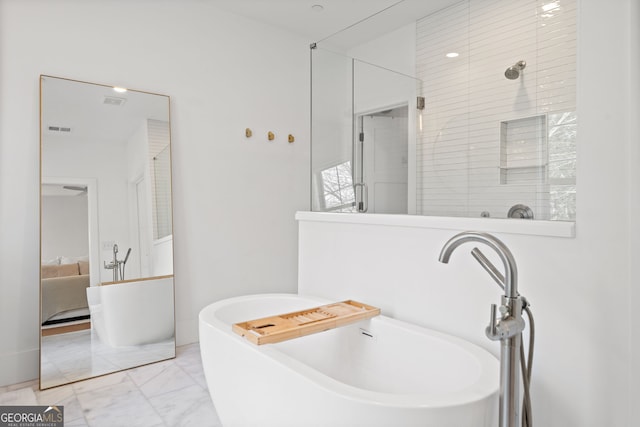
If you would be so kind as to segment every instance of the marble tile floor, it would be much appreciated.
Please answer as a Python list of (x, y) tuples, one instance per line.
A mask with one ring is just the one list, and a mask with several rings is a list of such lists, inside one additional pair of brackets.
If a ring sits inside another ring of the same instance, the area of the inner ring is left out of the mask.
[(37, 380), (9, 386), (0, 387), (0, 405), (64, 405), (65, 427), (161, 427), (195, 426), (200, 427), (220, 427), (221, 425), (208, 392), (201, 361), (199, 345), (195, 343), (177, 348), (177, 358), (46, 390), (39, 391)]
[(115, 348), (107, 345), (97, 338), (90, 329), (68, 333), (42, 337), (41, 346), (41, 383), (43, 387), (47, 388), (100, 375), (173, 357), (175, 349), (173, 338), (161, 342), (150, 344)]

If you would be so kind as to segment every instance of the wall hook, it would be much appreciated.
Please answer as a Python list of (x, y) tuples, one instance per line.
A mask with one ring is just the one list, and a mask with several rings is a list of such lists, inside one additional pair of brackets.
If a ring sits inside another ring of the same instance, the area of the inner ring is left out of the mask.
[(252, 130), (250, 128), (246, 128), (245, 131), (245, 135), (248, 139), (249, 138), (252, 136)]
[(270, 141), (274, 140), (275, 136), (273, 132), (269, 131), (267, 135), (268, 136), (268, 140)]
[(295, 140), (294, 136), (291, 134), (289, 134), (288, 137), (288, 141), (289, 143), (293, 143)]

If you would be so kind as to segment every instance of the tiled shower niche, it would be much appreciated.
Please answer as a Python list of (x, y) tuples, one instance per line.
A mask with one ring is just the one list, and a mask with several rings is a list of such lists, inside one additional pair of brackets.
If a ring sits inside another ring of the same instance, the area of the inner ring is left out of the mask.
[(532, 117), (500, 122), (500, 184), (545, 184), (547, 180), (548, 153), (547, 146), (546, 115)]

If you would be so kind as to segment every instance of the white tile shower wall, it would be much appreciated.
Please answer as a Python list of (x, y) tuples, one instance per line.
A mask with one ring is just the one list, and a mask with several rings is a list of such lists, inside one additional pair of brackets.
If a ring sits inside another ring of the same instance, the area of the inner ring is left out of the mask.
[[(423, 214), (449, 216), (479, 216), (481, 212), (489, 212), (492, 217), (505, 217), (511, 205), (522, 203), (531, 207), (537, 219), (548, 219), (550, 215), (550, 189), (547, 181), (534, 183), (500, 184), (500, 124), (504, 121), (576, 110), (576, 9), (575, 0), (550, 2), (539, 0), (520, 0), (509, 2), (494, 0), (467, 0), (417, 21), (416, 62), (417, 77), (422, 80), (426, 102), (423, 131), (418, 141), (418, 211)], [(525, 60), (527, 65), (517, 80), (505, 79), (504, 70), (520, 60)], [(458, 52), (457, 58), (445, 57), (448, 52)]]

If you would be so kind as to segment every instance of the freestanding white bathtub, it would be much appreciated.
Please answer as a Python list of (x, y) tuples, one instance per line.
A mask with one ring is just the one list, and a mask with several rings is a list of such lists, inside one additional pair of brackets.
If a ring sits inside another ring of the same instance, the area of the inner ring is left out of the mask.
[(86, 289), (91, 318), (92, 328), (102, 342), (113, 347), (132, 346), (156, 343), (170, 339), (174, 336), (174, 302), (173, 279), (171, 275), (154, 278), (135, 280), (101, 286), (91, 286)]
[(379, 316), (347, 326), (275, 344), (257, 346), (231, 331), (233, 323), (306, 309), (325, 304), (330, 301), (291, 294), (263, 294), (227, 299), (205, 307), (199, 314), (200, 347), (207, 383), (219, 417), (225, 427), (316, 426), (480, 427), (497, 425), (499, 374), (499, 361), (486, 350), (460, 339), (383, 316)]

